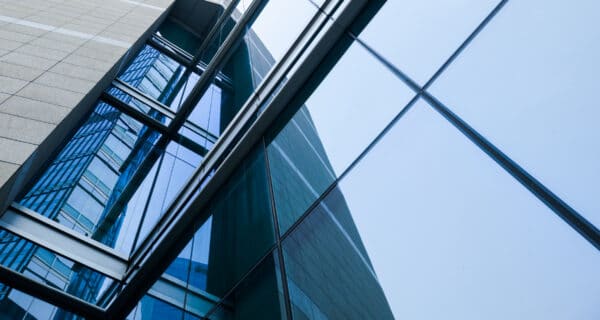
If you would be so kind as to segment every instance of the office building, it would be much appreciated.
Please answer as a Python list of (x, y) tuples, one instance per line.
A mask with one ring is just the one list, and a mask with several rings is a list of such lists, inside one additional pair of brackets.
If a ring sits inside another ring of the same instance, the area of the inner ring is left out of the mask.
[(151, 0), (143, 1), (25, 0), (0, 2), (0, 264), (0, 319), (483, 319), (597, 319), (600, 285), (595, 276), (600, 266), (600, 236), (595, 195), (599, 161), (595, 98), (598, 4), (500, 1), (232, 0)]

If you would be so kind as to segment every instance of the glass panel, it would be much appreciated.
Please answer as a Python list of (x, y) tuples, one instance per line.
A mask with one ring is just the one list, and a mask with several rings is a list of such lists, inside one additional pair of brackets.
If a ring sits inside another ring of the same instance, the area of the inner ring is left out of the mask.
[(121, 209), (126, 214), (123, 223), (129, 231), (124, 230), (120, 235), (118, 248), (122, 251), (129, 252), (131, 246), (136, 247), (143, 243), (139, 240), (145, 239), (165, 212), (170, 204), (191, 176), (203, 158), (175, 142), (170, 142), (164, 150), (156, 150), (160, 155), (149, 173), (131, 197), (127, 198), (129, 202)]
[(361, 34), (360, 38), (414, 80), (423, 86), (437, 70), (487, 16), (499, 1), (495, 0), (471, 0), (449, 1), (426, 0), (424, 1), (387, 1)]
[(149, 45), (146, 45), (125, 71), (122, 72), (119, 79), (160, 102), (168, 105), (167, 100), (174, 94), (176, 85), (184, 72), (185, 68), (175, 61), (168, 57)]
[[(97, 104), (94, 111), (49, 166), (43, 174), (19, 201), (23, 205), (66, 226), (83, 234), (95, 237), (98, 227), (106, 221), (105, 208), (113, 202), (115, 196), (129, 177), (128, 172), (137, 169), (137, 165), (145, 158), (144, 150), (150, 148), (158, 136), (141, 124), (103, 102)], [(110, 246), (115, 246), (114, 241), (107, 238), (100, 241)]]
[(161, 297), (165, 300), (188, 311), (199, 315), (204, 316), (216, 306), (220, 299), (206, 292), (212, 222), (212, 217), (210, 217), (196, 233), (193, 238), (170, 265), (163, 275), (161, 280), (154, 284), (149, 293), (156, 297)]
[(64, 319), (66, 318), (74, 320), (84, 320), (84, 318), (75, 315), (41, 300), (17, 290), (0, 284), (3, 289), (0, 295), (0, 319), (46, 320)]
[(145, 296), (138, 304), (132, 313), (127, 318), (127, 320), (150, 320), (173, 319), (183, 319), (183, 311), (180, 309), (172, 305), (160, 300), (150, 296)]
[(171, 119), (166, 115), (157, 110), (152, 108), (146, 104), (123, 91), (115, 87), (111, 86), (106, 92), (124, 103), (128, 105), (133, 109), (141, 112), (147, 114), (151, 118), (156, 120), (156, 121), (165, 125), (170, 125)]
[[(217, 301), (275, 244), (274, 236), (273, 219), (268, 192), (264, 154), (264, 149), (256, 148), (239, 167), (212, 201), (202, 226), (196, 233), (192, 241), (172, 264), (166, 273), (178, 278), (187, 282), (189, 288), (207, 293)], [(182, 275), (180, 264), (185, 264), (190, 267), (190, 275)], [(180, 258), (187, 255), (186, 250), (191, 250), (191, 262), (187, 265), (186, 258)]]
[[(111, 297), (119, 283), (78, 263), (53, 253), (39, 246), (0, 228), (0, 263), (4, 266), (22, 274), (32, 279), (59, 290), (64, 291), (88, 302), (102, 305), (105, 300)], [(30, 305), (22, 305), (17, 301), (9, 302), (11, 288), (0, 284), (0, 300), (0, 304), (7, 303), (17, 304), (22, 310), (27, 310)], [(58, 315), (65, 311), (58, 311)], [(55, 312), (50, 309), (48, 313)], [(62, 318), (57, 315), (57, 320)]]
[[(353, 303), (371, 304), (372, 294), (367, 294), (359, 284), (370, 276), (372, 282), (379, 281), (396, 319), (517, 319), (593, 319), (598, 315), (597, 298), (600, 294), (600, 283), (595, 276), (600, 265), (600, 256), (597, 250), (425, 103), (419, 101), (353, 170), (314, 212), (284, 242), (287, 275), (303, 291), (299, 299), (289, 290), (294, 304), (307, 304), (307, 298), (326, 315), (338, 315), (348, 309), (347, 297), (355, 293), (363, 298), (349, 299)], [(375, 271), (376, 278), (368, 272), (353, 272), (348, 270), (359, 266)], [(315, 286), (324, 277), (332, 287)], [(382, 318), (354, 315), (343, 318)], [(349, 262), (347, 255), (355, 257), (353, 262)], [(295, 312), (303, 311), (303, 307), (297, 306)], [(346, 249), (336, 248), (345, 244)]]
[(600, 19), (600, 5), (590, 1), (581, 2), (571, 5), (538, 1), (508, 3), (433, 86), (431, 90), (449, 107), (510, 157), (598, 227), (600, 227), (600, 202), (597, 195), (600, 178), (600, 130), (598, 126), (600, 111), (596, 102), (597, 80), (600, 69), (597, 58), (600, 54), (600, 48), (597, 44), (600, 30), (590, 27)]
[(403, 83), (376, 60), (359, 44), (353, 44), (315, 91), (289, 122), (269, 144), (268, 150), (275, 200), (281, 232), (284, 233), (297, 219), (372, 141), (398, 112), (403, 109), (414, 94)]
[(157, 34), (163, 37), (180, 48), (193, 55), (197, 52), (202, 42), (202, 40), (192, 33), (186, 28), (181, 26), (178, 22), (171, 18), (167, 18), (162, 22), (157, 31)]
[(271, 254), (247, 277), (238, 285), (230, 295), (226, 297), (220, 307), (212, 314), (208, 318), (218, 320), (273, 319), (286, 319), (285, 307), (281, 280), (280, 269), (276, 254)]
[[(207, 150), (210, 150), (222, 132), (232, 119), (231, 108), (230, 90), (221, 88), (223, 86), (213, 83), (208, 88), (198, 102), (194, 105), (188, 118), (188, 122), (180, 129), (179, 133), (189, 138)], [(187, 96), (199, 79), (198, 75), (192, 74), (182, 88), (173, 103), (180, 103), (180, 96)]]
[(129, 253), (134, 244), (146, 236), (201, 161), (201, 157), (174, 142), (155, 145), (160, 136), (139, 123), (104, 103), (99, 103), (92, 114), (30, 190), (19, 202), (23, 205), (72, 229), (125, 253)]
[(161, 320), (170, 319), (174, 320), (178, 319), (187, 320), (199, 320), (201, 319), (184, 311), (166, 302), (151, 296), (147, 295), (138, 302), (138, 304), (131, 313), (131, 314), (127, 316), (126, 320)]
[[(306, 0), (271, 0), (265, 6), (255, 20), (251, 22), (240, 44), (221, 71), (231, 79), (233, 88), (231, 108), (231, 117), (235, 115), (250, 95), (270, 70), (275, 63), (280, 60), (310, 21), (317, 12), (316, 7)], [(294, 12), (294, 15), (285, 15), (281, 12)]]

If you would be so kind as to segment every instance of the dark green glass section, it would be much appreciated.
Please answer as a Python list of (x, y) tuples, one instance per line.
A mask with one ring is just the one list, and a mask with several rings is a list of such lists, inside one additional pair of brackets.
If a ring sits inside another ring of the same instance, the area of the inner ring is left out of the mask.
[(336, 187), (283, 242), (283, 249), (287, 281), (294, 319), (394, 319), (383, 291), (378, 282), (343, 195)]
[(221, 110), (221, 122), (223, 125), (221, 129), (222, 132), (237, 113), (255, 89), (255, 85), (252, 76), (252, 68), (247, 44), (243, 41), (234, 52), (233, 54), (226, 63), (222, 70), (223, 74), (230, 78), (232, 86), (234, 89), (229, 99), (228, 103), (225, 103)]
[(267, 148), (279, 225), (281, 234), (285, 233), (289, 228), (328, 187), (335, 179), (329, 160), (306, 107), (302, 107), (269, 144)]
[(282, 286), (277, 256), (275, 253), (265, 258), (257, 268), (237, 286), (233, 292), (225, 298), (223, 303), (214, 313), (209, 316), (209, 319), (230, 320), (262, 319), (269, 320), (286, 319)]
[(268, 190), (264, 151), (263, 147), (258, 147), (246, 158), (219, 193), (211, 209), (212, 217), (212, 226), (207, 286), (207, 291), (222, 297), (243, 274), (247, 272), (268, 250), (275, 243), (273, 221)]
[(205, 220), (190, 242), (165, 273), (186, 282), (189, 287), (206, 293), (217, 301), (225, 295), (275, 244), (275, 236), (272, 211), (268, 189), (264, 148), (259, 144), (239, 166), (213, 199), (205, 217)]
[(202, 42), (200, 38), (189, 31), (176, 22), (171, 19), (166, 19), (157, 30), (157, 33), (182, 49), (191, 54), (195, 54), (198, 50)]

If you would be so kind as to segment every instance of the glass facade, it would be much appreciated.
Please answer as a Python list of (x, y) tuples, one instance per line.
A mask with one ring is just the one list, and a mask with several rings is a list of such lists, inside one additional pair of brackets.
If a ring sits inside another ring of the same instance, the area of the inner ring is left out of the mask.
[[(122, 277), (81, 260), (0, 224), (0, 266), (59, 293), (77, 298), (83, 307), (130, 320), (187, 319), (597, 319), (600, 315), (600, 283), (595, 276), (600, 266), (600, 221), (594, 187), (599, 173), (594, 85), (598, 6), (591, 1), (577, 4), (497, 1), (384, 1), (240, 0), (219, 9), (207, 29), (200, 32), (171, 14), (121, 69), (82, 122), (10, 208), (36, 217), (80, 242), (126, 260)], [(80, 319), (85, 317), (62, 305), (49, 303), (47, 296), (0, 283), (0, 319)]]

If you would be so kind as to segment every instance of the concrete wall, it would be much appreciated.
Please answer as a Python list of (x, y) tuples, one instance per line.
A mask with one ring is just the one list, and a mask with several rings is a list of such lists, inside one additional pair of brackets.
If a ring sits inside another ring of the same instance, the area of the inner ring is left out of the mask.
[(142, 1), (114, 0), (0, 0), (0, 213), (11, 202), (14, 197), (57, 149), (68, 134), (92, 106), (102, 90), (111, 81), (118, 69), (120, 61), (126, 60), (128, 50), (144, 44), (141, 40), (151, 27), (161, 19), (173, 0), (150, 0)]

